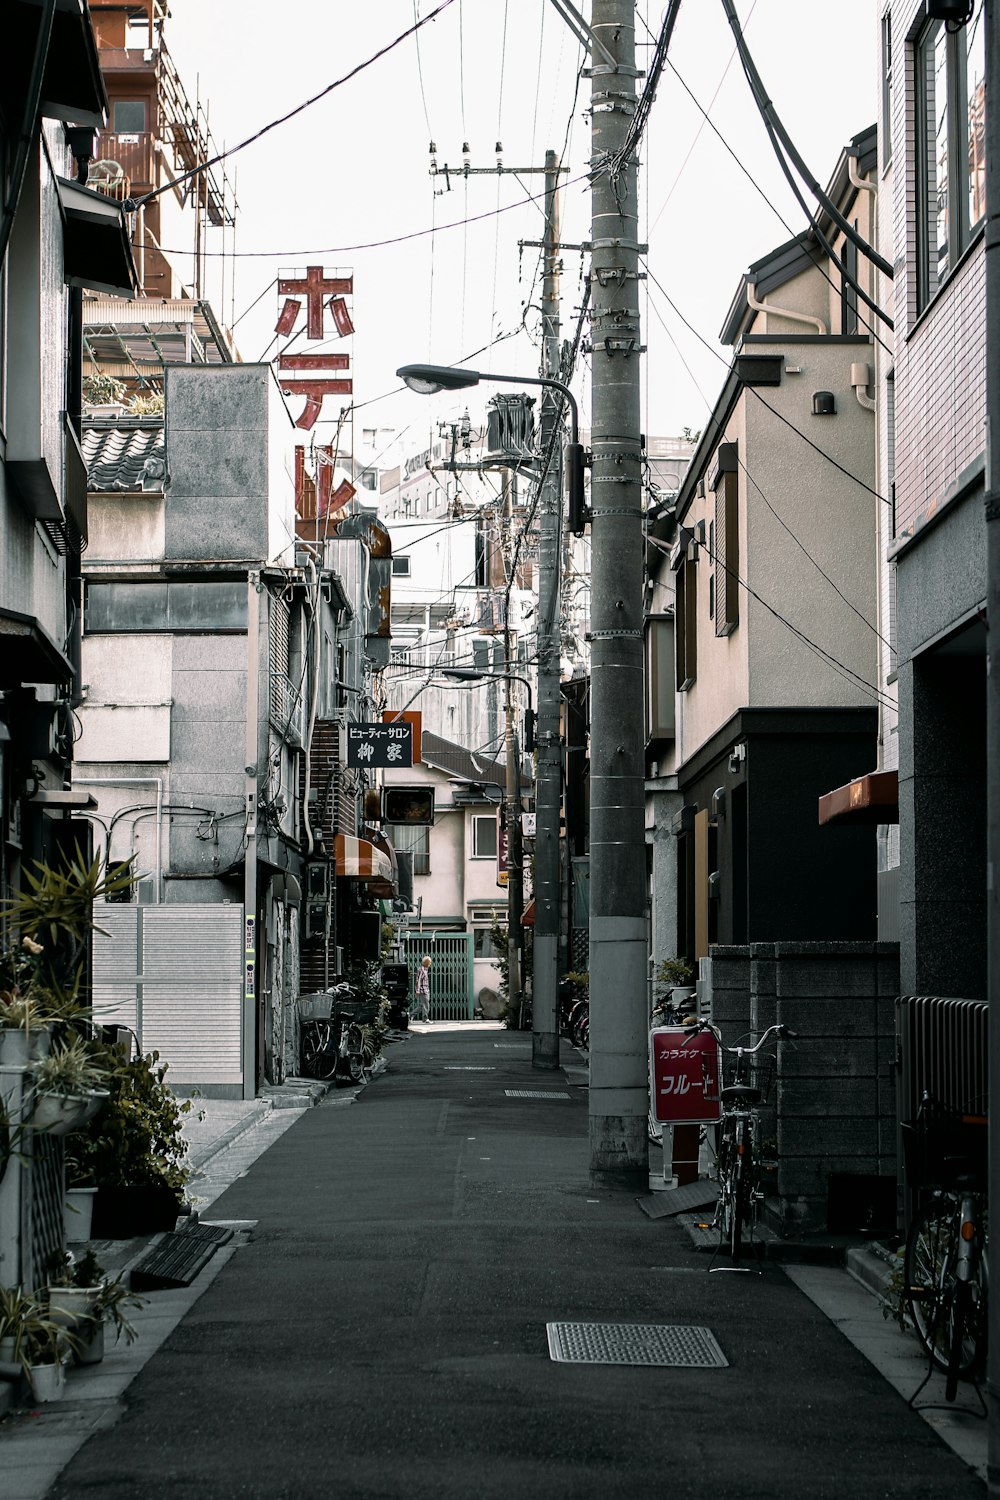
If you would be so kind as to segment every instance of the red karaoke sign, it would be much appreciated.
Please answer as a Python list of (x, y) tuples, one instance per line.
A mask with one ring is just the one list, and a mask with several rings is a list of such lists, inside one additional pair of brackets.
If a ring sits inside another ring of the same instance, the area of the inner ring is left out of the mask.
[(665, 1125), (713, 1123), (721, 1119), (721, 1052), (717, 1038), (709, 1031), (693, 1032), (682, 1027), (655, 1028), (650, 1034), (650, 1090), (654, 1122)]

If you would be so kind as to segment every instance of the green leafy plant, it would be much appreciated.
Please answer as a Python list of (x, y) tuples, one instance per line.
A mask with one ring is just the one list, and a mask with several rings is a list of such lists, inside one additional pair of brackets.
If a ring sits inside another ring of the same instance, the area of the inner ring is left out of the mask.
[(569, 971), (564, 976), (565, 982), (571, 984), (576, 992), (582, 996), (589, 996), (589, 971)]
[(104, 1090), (108, 1082), (110, 1067), (107, 1050), (102, 1044), (84, 1038), (76, 1032), (67, 1040), (55, 1043), (47, 1055), (33, 1063), (31, 1070), (35, 1090), (39, 1093), (54, 1094), (64, 1097), (84, 1095)]
[(49, 1316), (46, 1293), (43, 1297), (34, 1292), (25, 1292), (20, 1286), (8, 1287), (0, 1286), (0, 1339), (8, 1338), (13, 1340), (14, 1358), (25, 1373), (33, 1366), (58, 1363), (67, 1352), (78, 1347), (78, 1342), (69, 1330)]
[(685, 987), (690, 985), (694, 975), (694, 968), (684, 960), (677, 958), (666, 958), (661, 961), (657, 968), (655, 977), (658, 984), (667, 987)]
[(111, 1063), (107, 1083), (110, 1098), (100, 1114), (67, 1139), (67, 1179), (72, 1182), (92, 1181), (101, 1187), (116, 1187), (165, 1185), (180, 1194), (190, 1180), (190, 1170), (185, 1162), (188, 1146), (182, 1132), (184, 1116), (192, 1110), (191, 1100), (178, 1100), (166, 1082), (168, 1066), (155, 1051), (128, 1061), (117, 1049), (107, 1048)]
[(97, 405), (118, 404), (122, 402), (125, 392), (125, 386), (121, 381), (111, 375), (103, 374), (84, 376), (82, 383), (83, 402), (87, 405)]

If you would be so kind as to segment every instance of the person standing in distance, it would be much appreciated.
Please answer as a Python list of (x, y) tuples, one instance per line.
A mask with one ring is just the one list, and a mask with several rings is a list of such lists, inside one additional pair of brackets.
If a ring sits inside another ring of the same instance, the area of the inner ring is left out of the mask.
[(424, 956), (416, 973), (413, 1019), (429, 1022), (430, 1018), (430, 991), (429, 976), (432, 960), (430, 956)]

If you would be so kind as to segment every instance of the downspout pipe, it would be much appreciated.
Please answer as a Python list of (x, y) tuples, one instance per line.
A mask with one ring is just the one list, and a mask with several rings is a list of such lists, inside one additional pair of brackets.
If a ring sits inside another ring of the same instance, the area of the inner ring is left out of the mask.
[(757, 298), (753, 285), (748, 281), (746, 289), (747, 302), (751, 309), (787, 318), (794, 321), (814, 325), (821, 335), (827, 335), (828, 329), (824, 321), (816, 316), (780, 307)]

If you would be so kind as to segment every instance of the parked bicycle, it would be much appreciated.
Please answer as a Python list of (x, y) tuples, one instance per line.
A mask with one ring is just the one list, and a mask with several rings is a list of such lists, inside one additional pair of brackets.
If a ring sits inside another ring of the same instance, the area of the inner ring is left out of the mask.
[(719, 1192), (713, 1226), (720, 1234), (720, 1245), (727, 1247), (733, 1264), (738, 1264), (746, 1243), (753, 1241), (760, 1205), (762, 1201), (760, 1122), (758, 1108), (767, 1099), (774, 1073), (776, 1059), (773, 1054), (758, 1058), (763, 1048), (772, 1040), (792, 1039), (796, 1034), (782, 1023), (769, 1027), (754, 1046), (726, 1046), (717, 1027), (707, 1021), (698, 1021), (691, 1027), (692, 1033), (708, 1029), (716, 1037), (724, 1058), (733, 1059), (727, 1070), (730, 1079), (720, 1090), (722, 1118), (717, 1128), (716, 1171)]
[(915, 1124), (903, 1126), (907, 1180), (924, 1195), (908, 1233), (904, 1262), (905, 1296), (912, 1322), (932, 1366), (946, 1373), (945, 1400), (955, 1401), (959, 1379), (974, 1379), (985, 1366), (988, 1312), (987, 1226), (985, 1208), (988, 1122), (983, 1115), (945, 1109), (925, 1091)]
[(331, 1016), (304, 1021), (302, 1028), (302, 1065), (307, 1076), (320, 1080), (341, 1079), (356, 1082), (366, 1082), (379, 1052), (371, 1029), (380, 1009), (377, 1001), (363, 1001), (352, 986), (346, 982), (331, 988)]

